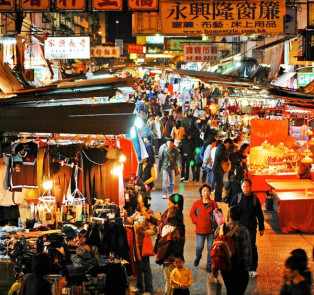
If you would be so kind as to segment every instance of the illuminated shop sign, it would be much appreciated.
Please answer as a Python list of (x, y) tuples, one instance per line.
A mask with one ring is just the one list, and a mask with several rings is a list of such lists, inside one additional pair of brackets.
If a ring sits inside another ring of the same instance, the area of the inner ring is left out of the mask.
[(189, 44), (185, 44), (184, 47), (184, 61), (187, 62), (215, 62), (219, 60), (219, 49), (218, 45), (199, 45), (197, 44), (193, 45)]
[(109, 11), (122, 10), (123, 6), (123, 1), (121, 0), (93, 0), (92, 2), (92, 6), (93, 10), (100, 10)]
[(45, 41), (45, 59), (90, 59), (90, 37), (48, 37)]
[(10, 11), (14, 10), (15, 6), (15, 0), (1, 0), (0, 3), (0, 11)]
[(26, 11), (48, 11), (50, 8), (50, 0), (25, 0), (20, 2), (21, 8), (21, 10)]
[(164, 37), (160, 36), (147, 36), (146, 39), (146, 44), (164, 44)]
[(128, 0), (128, 9), (130, 10), (149, 11), (153, 11), (158, 10), (158, 6), (159, 2), (158, 0)]
[(304, 87), (306, 86), (314, 80), (314, 73), (308, 72), (306, 73), (298, 73), (297, 75), (297, 79), (298, 87)]
[(203, 34), (210, 35), (236, 35), (266, 33), (283, 33), (283, 20), (285, 12), (285, 2), (282, 0), (266, 1), (213, 1), (207, 2), (203, 1), (179, 2), (161, 2), (161, 9), (160, 9), (162, 28), (161, 30), (163, 34), (176, 35), (186, 35), (190, 36)]
[[(84, 0), (56, 0), (55, 2), (56, 10), (85, 10), (86, 6), (86, 1)], [(40, 1), (42, 0), (38, 0), (36, 1)], [(30, 0), (33, 1), (35, 0)]]
[(118, 46), (93, 46), (95, 47), (91, 47), (91, 57), (102, 58), (116, 58), (120, 57), (120, 47)]

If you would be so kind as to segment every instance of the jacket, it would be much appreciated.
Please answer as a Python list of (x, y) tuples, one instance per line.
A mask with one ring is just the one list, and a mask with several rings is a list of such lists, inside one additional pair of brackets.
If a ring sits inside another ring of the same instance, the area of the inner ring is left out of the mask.
[(178, 167), (178, 169), (181, 169), (181, 160), (180, 155), (176, 147), (174, 147), (170, 150), (167, 145), (167, 147), (163, 149), (159, 156), (158, 161), (158, 171), (165, 170), (167, 170), (169, 166), (171, 170), (174, 170), (176, 164)]
[(226, 148), (224, 144), (222, 142), (217, 148), (215, 154), (215, 159), (213, 165), (213, 170), (215, 173), (224, 174), (224, 171), (222, 167), (222, 162), (224, 161), (228, 161), (228, 158)]
[(157, 250), (156, 261), (157, 264), (162, 264), (166, 262), (168, 263), (172, 263), (174, 259), (173, 257), (177, 254), (183, 254), (184, 243), (185, 241), (185, 237), (182, 237), (178, 228), (177, 227), (174, 231), (159, 239), (157, 246)]
[[(248, 196), (244, 195), (243, 191), (239, 203), (239, 196), (237, 195), (232, 198), (230, 205), (230, 207), (236, 205), (237, 205), (243, 209), (243, 213), (242, 215), (239, 223), (247, 227), (249, 231), (256, 231), (257, 225), (257, 220), (258, 222), (259, 231), (264, 231), (265, 228), (264, 223), (264, 217), (260, 202), (259, 200), (254, 193), (252, 193)], [(255, 202), (253, 199), (254, 197), (256, 200)]]
[(190, 211), (190, 215), (192, 222), (192, 223), (196, 225), (195, 232), (195, 233), (200, 234), (208, 234), (213, 233), (213, 231), (211, 222), (210, 217), (210, 212), (214, 210), (215, 208), (219, 209), (217, 204), (214, 200), (210, 200), (208, 204), (204, 204), (202, 198), (201, 198), (195, 202), (194, 203)]
[[(157, 130), (156, 121), (153, 121), (150, 126), (150, 129), (152, 133), (154, 139), (155, 139), (159, 138), (158, 135)], [(164, 126), (162, 121), (159, 121), (160, 131), (160, 138), (161, 138), (163, 134), (163, 132)]]

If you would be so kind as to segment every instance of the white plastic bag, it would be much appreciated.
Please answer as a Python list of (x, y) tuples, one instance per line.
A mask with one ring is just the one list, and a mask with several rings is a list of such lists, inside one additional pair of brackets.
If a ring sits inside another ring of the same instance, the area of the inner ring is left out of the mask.
[(218, 279), (219, 278), (214, 277), (213, 275), (209, 275), (207, 279), (207, 295), (221, 295), (222, 293), (222, 285)]

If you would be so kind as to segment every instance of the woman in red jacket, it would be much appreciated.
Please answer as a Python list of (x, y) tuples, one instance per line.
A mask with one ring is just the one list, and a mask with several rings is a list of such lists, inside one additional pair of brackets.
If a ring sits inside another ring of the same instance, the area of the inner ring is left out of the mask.
[(216, 202), (210, 199), (211, 189), (210, 184), (204, 183), (199, 189), (200, 194), (201, 198), (194, 203), (190, 211), (190, 216), (192, 221), (196, 226), (195, 233), (196, 231), (196, 257), (194, 262), (194, 266), (198, 267), (201, 257), (202, 259), (202, 252), (204, 248), (205, 239), (207, 239), (207, 257), (206, 269), (209, 273), (212, 271), (211, 264), (211, 260), (210, 251), (213, 241), (213, 234), (216, 229), (212, 227), (217, 225), (212, 224), (211, 219), (213, 220), (213, 214), (215, 210), (218, 210), (218, 206)]

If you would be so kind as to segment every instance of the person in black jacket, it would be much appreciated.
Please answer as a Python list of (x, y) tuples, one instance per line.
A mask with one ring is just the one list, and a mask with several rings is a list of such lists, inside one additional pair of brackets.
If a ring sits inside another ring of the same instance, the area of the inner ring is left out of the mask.
[(245, 226), (249, 229), (251, 247), (252, 255), (252, 261), (250, 267), (250, 277), (257, 277), (258, 255), (256, 243), (256, 236), (257, 220), (258, 222), (260, 236), (263, 236), (265, 228), (264, 223), (264, 218), (263, 213), (259, 199), (257, 197), (251, 190), (252, 183), (250, 179), (244, 178), (241, 183), (242, 193), (234, 196), (229, 206), (237, 205), (243, 209), (243, 214), (240, 220), (240, 224)]
[(192, 145), (191, 136), (187, 134), (185, 134), (182, 140), (181, 153), (182, 169), (181, 173), (181, 177), (180, 181), (188, 182), (189, 179), (190, 163), (193, 154), (192, 149), (193, 149)]
[(215, 201), (217, 202), (221, 202), (222, 198), (223, 182), (224, 171), (222, 165), (222, 161), (227, 162), (228, 160), (227, 150), (232, 143), (232, 139), (228, 138), (216, 148), (215, 157), (213, 165), (213, 180), (212, 178), (213, 189), (215, 189)]

